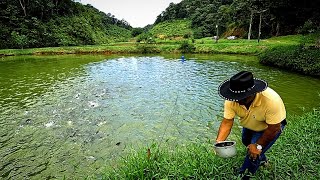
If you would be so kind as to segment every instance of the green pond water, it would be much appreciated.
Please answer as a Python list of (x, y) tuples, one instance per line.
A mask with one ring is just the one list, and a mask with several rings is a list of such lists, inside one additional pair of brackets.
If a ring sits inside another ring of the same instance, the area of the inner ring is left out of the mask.
[(147, 147), (153, 143), (166, 142), (174, 143), (205, 142), (215, 138), (218, 126), (222, 116), (223, 101), (219, 96), (217, 90), (220, 83), (239, 71), (246, 70), (253, 71), (256, 77), (266, 80), (271, 88), (275, 89), (281, 96), (284, 101), (289, 115), (299, 114), (320, 106), (320, 79), (299, 75), (260, 65), (256, 57), (248, 56), (204, 55), (185, 55), (187, 60), (182, 62), (179, 55), (118, 56), (66, 55), (64, 56), (30, 56), (8, 57), (0, 59), (0, 179), (61, 179), (65, 177), (69, 179), (82, 179), (88, 176), (98, 175), (103, 172), (103, 168), (121, 156), (128, 148)]

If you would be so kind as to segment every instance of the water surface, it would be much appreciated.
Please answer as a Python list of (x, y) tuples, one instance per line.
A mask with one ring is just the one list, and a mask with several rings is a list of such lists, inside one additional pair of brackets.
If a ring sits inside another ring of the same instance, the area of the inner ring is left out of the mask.
[(280, 94), (284, 101), (289, 114), (301, 114), (305, 108), (306, 111), (319, 106), (320, 80), (313, 78), (299, 75), (260, 65), (255, 57), (247, 56), (203, 55), (186, 55), (187, 61), (181, 61), (179, 55), (135, 56), (69, 56), (25, 56), (1, 58), (0, 64), (0, 177), (7, 179), (26, 179), (61, 178), (65, 177), (83, 178), (89, 175), (99, 174), (103, 167), (119, 157), (125, 149), (140, 146), (149, 146), (154, 142), (188, 143), (192, 141), (199, 142), (206, 142), (214, 138), (222, 115), (223, 101), (218, 95), (217, 90), (219, 83), (241, 70), (248, 70), (254, 72), (255, 76), (269, 82), (270, 87), (274, 89)]

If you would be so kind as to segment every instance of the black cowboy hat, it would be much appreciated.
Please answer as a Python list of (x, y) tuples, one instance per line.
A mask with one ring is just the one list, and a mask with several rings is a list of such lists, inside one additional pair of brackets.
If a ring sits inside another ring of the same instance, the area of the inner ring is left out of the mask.
[(264, 90), (268, 87), (267, 83), (263, 80), (258, 79), (254, 78), (252, 73), (247, 71), (241, 71), (233, 76), (228, 80), (224, 81), (219, 87), (219, 93), (221, 97), (227, 100), (232, 101), (236, 101), (236, 102), (259, 92), (265, 91)]

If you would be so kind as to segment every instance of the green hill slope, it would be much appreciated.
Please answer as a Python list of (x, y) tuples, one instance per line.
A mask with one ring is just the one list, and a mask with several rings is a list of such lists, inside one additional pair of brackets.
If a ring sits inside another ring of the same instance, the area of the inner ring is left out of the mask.
[(112, 42), (127, 41), (131, 36), (132, 27), (125, 21), (116, 19), (113, 15), (104, 13), (90, 5), (83, 5), (77, 2), (71, 0), (57, 1), (53, 4), (51, 0), (45, 0), (41, 1), (21, 1), (20, 5), (18, 1), (0, 1), (0, 26), (0, 49), (17, 48), (29, 48), (46, 47), (90, 45), (99, 44), (104, 44)]
[[(246, 38), (250, 24), (252, 25), (251, 34), (251, 38), (255, 38), (259, 35), (260, 13), (261, 15), (261, 37), (265, 38), (273, 36), (286, 35), (301, 33), (310, 33), (320, 29), (320, 13), (319, 9), (320, 5), (320, 1), (313, 1), (309, 0), (305, 1), (289, 0), (268, 1), (254, 0), (251, 1), (247, 0), (183, 0), (179, 3), (170, 3), (168, 7), (156, 19), (155, 24), (167, 21), (181, 19), (187, 19), (191, 20), (193, 29), (196, 30), (194, 36), (197, 38), (208, 37), (216, 34), (216, 25), (218, 25), (219, 34), (230, 35)], [(223, 33), (228, 32), (227, 34)]]
[(188, 38), (193, 36), (193, 31), (191, 27), (191, 21), (189, 20), (174, 20), (170, 21), (162, 22), (156, 25), (149, 31), (152, 35), (153, 36), (160, 39), (173, 39)]

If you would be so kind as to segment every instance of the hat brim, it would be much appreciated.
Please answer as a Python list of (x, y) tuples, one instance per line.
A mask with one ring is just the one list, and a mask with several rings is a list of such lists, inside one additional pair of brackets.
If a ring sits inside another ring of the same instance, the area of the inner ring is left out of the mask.
[(255, 86), (250, 90), (245, 92), (239, 93), (235, 93), (230, 90), (230, 80), (228, 80), (222, 83), (219, 87), (219, 93), (221, 97), (227, 100), (232, 101), (238, 101), (246, 98), (252, 95), (265, 90), (268, 86), (267, 82), (264, 81), (259, 79), (254, 78), (254, 82)]

